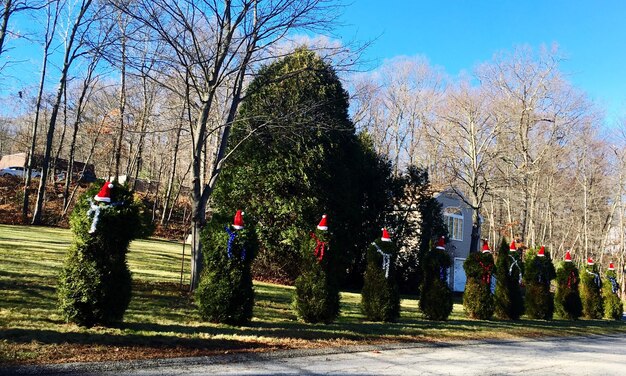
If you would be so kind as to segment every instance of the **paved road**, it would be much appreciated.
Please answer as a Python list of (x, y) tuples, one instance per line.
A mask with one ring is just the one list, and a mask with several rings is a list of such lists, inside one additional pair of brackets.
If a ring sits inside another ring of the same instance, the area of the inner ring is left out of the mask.
[[(626, 336), (617, 336), (519, 341), (462, 342), (434, 346), (416, 344), (393, 348), (371, 347), (366, 351), (342, 353), (311, 354), (301, 351), (257, 355), (208, 357), (183, 360), (171, 360), (164, 363), (150, 362), (129, 363), (129, 368), (120, 367), (120, 363), (81, 369), (61, 368), (47, 369), (47, 371), (88, 375), (262, 375), (462, 375), (626, 375)], [(38, 373), (45, 370), (39, 368)]]

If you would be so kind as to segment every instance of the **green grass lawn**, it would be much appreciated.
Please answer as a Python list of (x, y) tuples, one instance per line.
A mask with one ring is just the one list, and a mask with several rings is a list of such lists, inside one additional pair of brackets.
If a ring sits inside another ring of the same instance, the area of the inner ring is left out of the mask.
[[(359, 310), (360, 294), (342, 293), (342, 312), (338, 322), (328, 325), (312, 325), (299, 322), (290, 308), (292, 288), (264, 283), (255, 283), (256, 301), (253, 322), (247, 327), (237, 327), (208, 323), (201, 320), (188, 294), (179, 289), (182, 245), (162, 240), (137, 240), (132, 243), (128, 259), (134, 280), (133, 297), (122, 325), (112, 328), (97, 327), (88, 329), (65, 323), (56, 309), (56, 280), (72, 236), (68, 230), (52, 228), (0, 225), (0, 364), (111, 360), (205, 355), (230, 351), (267, 351), (272, 349), (335, 346), (350, 344), (408, 341), (443, 341), (457, 339), (507, 338), (626, 332), (624, 323), (599, 320), (584, 320), (573, 322), (557, 320), (549, 321), (522, 320), (517, 322), (497, 321), (476, 321), (465, 318), (461, 304), (455, 304), (450, 320), (443, 322), (429, 322), (419, 313), (416, 299), (402, 299), (402, 318), (396, 323), (373, 323), (365, 321)], [(184, 273), (187, 281), (189, 268), (187, 256)]]

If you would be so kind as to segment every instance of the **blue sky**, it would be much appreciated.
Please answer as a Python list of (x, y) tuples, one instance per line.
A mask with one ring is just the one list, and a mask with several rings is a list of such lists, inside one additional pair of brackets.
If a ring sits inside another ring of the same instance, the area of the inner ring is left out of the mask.
[(411, 56), (422, 55), (428, 58), (431, 64), (443, 67), (448, 74), (455, 75), (463, 71), (471, 71), (477, 64), (490, 60), (495, 52), (512, 49), (516, 46), (524, 44), (537, 48), (543, 44), (548, 45), (557, 44), (568, 60), (562, 64), (562, 70), (575, 86), (587, 92), (589, 96), (606, 109), (608, 125), (626, 114), (626, 1), (538, 0), (476, 0), (472, 1), (450, 0), (353, 0), (345, 9), (341, 21), (344, 25), (338, 32), (342, 40), (356, 39), (361, 42), (376, 39), (371, 47), (366, 51), (365, 58), (371, 61), (370, 68), (374, 68), (385, 60), (401, 55)]

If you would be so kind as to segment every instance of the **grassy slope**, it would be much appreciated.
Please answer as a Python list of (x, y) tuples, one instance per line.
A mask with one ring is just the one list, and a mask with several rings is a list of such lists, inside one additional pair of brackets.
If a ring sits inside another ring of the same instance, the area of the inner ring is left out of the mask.
[[(0, 225), (0, 363), (63, 362), (202, 355), (227, 351), (264, 351), (269, 349), (332, 346), (368, 342), (494, 338), (509, 338), (529, 336), (626, 332), (624, 323), (595, 320), (571, 322), (556, 320), (550, 322), (525, 320), (517, 322), (491, 321), (475, 321), (465, 318), (460, 304), (455, 304), (451, 319), (445, 322), (430, 322), (423, 319), (417, 308), (417, 300), (405, 298), (402, 303), (402, 316), (398, 323), (386, 324), (365, 322), (359, 310), (360, 294), (342, 293), (342, 315), (336, 323), (329, 325), (311, 325), (298, 322), (290, 308), (292, 288), (256, 282), (256, 303), (253, 323), (247, 327), (233, 327), (202, 322), (188, 295), (179, 290), (182, 245), (158, 240), (139, 240), (132, 243), (129, 261), (134, 280), (134, 295), (123, 324), (115, 328), (96, 328), (86, 329), (64, 323), (56, 310), (55, 284), (72, 234), (66, 230), (50, 228)], [(185, 266), (185, 276), (189, 267), (188, 262)]]

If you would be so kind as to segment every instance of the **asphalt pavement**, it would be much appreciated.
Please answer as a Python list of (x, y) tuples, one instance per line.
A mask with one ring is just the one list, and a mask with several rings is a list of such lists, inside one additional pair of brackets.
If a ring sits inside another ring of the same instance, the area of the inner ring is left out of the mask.
[(72, 364), (6, 369), (0, 369), (0, 373), (13, 374), (80, 375), (229, 375), (517, 375), (626, 375), (626, 335), (578, 337), (504, 341), (463, 341), (434, 344), (411, 343), (380, 346), (365, 346), (328, 349), (280, 351), (261, 354), (235, 354), (210, 357), (186, 358), (143, 361), (82, 364)]

